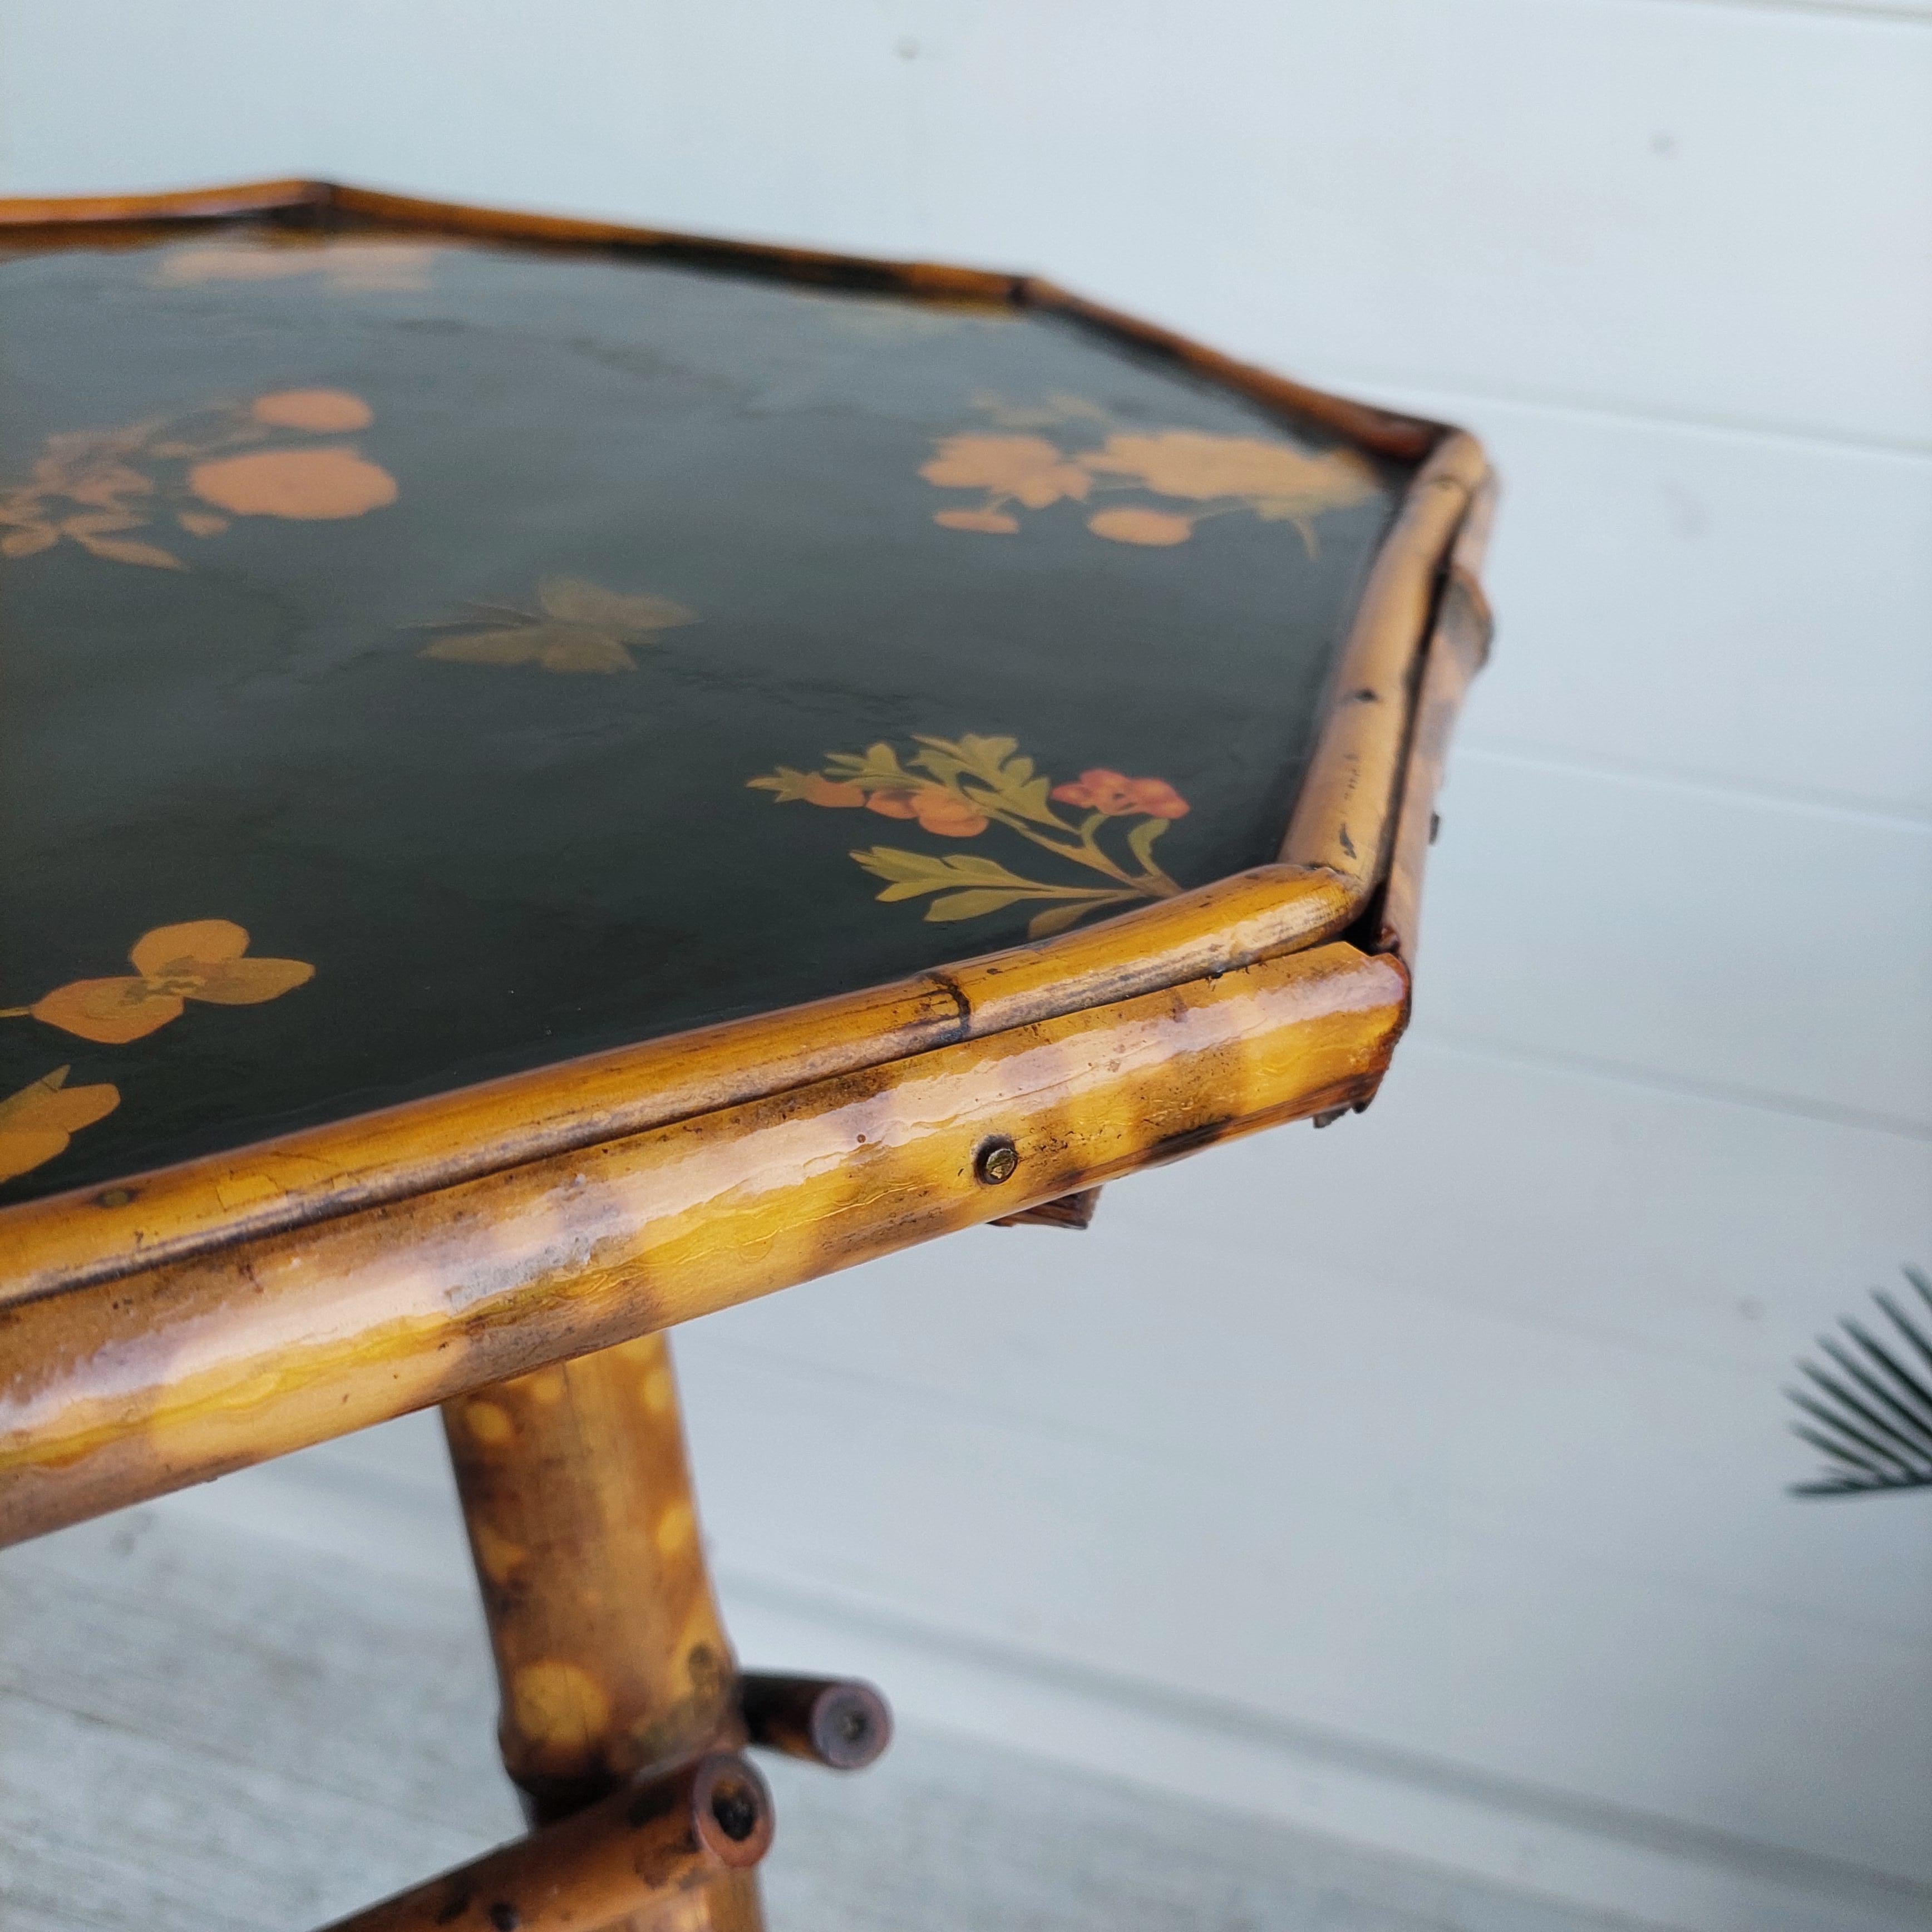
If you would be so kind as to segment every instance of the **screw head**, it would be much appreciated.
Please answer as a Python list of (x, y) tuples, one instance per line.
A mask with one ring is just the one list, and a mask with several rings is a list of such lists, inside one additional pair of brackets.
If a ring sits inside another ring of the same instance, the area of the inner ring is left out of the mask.
[(980, 1150), (976, 1163), (976, 1176), (984, 1184), (997, 1185), (1011, 1179), (1020, 1163), (1018, 1153), (1010, 1139), (1000, 1138), (989, 1142)]

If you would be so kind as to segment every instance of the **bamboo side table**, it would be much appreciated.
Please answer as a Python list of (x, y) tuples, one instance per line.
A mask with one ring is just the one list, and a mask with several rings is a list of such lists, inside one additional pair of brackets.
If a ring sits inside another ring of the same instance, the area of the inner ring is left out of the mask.
[(831, 256), (285, 182), (134, 200), (0, 202), (1, 418), (0, 788), (0, 1541), (17, 1540), (425, 1406), (440, 1403), (501, 1678), (502, 1756), (532, 1820), (528, 1838), (348, 1921), (353, 1928), (754, 1929), (772, 1808), (748, 1745), (854, 1768), (884, 1748), (891, 1720), (868, 1684), (740, 1672), (706, 1572), (664, 1331), (676, 1323), (976, 1222), (1084, 1225), (1101, 1184), (1262, 1126), (1366, 1106), (1406, 1021), (1420, 880), (1448, 733), (1490, 634), (1477, 574), (1494, 484), (1468, 436), (1286, 382), (1024, 277)]

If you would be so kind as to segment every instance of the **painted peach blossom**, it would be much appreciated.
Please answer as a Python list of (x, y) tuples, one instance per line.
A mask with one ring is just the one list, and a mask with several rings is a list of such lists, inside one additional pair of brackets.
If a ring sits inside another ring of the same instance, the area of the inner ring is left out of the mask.
[(250, 413), (255, 421), (266, 425), (328, 434), (340, 434), (368, 428), (373, 420), (373, 413), (366, 402), (352, 394), (338, 390), (319, 388), (282, 391), (263, 395), (250, 404)]
[(295, 520), (330, 520), (356, 517), (396, 500), (396, 481), (385, 470), (345, 446), (319, 449), (258, 452), (199, 464), (188, 472), (188, 487), (201, 500), (237, 514), (268, 515)]
[(916, 819), (923, 830), (943, 836), (972, 837), (986, 830), (988, 820), (954, 793), (938, 784), (922, 784), (913, 787), (877, 790), (866, 801), (868, 808), (882, 815), (899, 819)]
[(1082, 772), (1078, 781), (1055, 786), (1051, 794), (1054, 800), (1098, 811), (1109, 817), (1136, 814), (1172, 820), (1186, 814), (1190, 806), (1166, 781), (1152, 778), (1130, 778), (1116, 771), (1097, 767)]

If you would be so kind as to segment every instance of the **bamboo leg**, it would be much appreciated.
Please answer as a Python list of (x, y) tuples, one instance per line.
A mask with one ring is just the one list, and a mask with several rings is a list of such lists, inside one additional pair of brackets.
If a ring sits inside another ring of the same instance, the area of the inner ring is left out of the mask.
[[(536, 1823), (569, 1816), (635, 1776), (744, 1742), (735, 1698), (736, 1666), (712, 1591), (694, 1508), (670, 1350), (656, 1334), (491, 1386), (444, 1405), (443, 1418), (496, 1658), (502, 1702), (499, 1736), (504, 1763)], [(748, 1870), (721, 1875), (654, 1922), (652, 1932), (761, 1932), (755, 1874)]]
[(663, 1779), (629, 1784), (568, 1817), (326, 1928), (326, 1932), (671, 1932), (724, 1924), (706, 1912), (706, 1898), (714, 1887), (758, 1901), (750, 1869), (769, 1845), (772, 1824), (769, 1796), (757, 1773), (735, 1754), (715, 1754), (684, 1765)]

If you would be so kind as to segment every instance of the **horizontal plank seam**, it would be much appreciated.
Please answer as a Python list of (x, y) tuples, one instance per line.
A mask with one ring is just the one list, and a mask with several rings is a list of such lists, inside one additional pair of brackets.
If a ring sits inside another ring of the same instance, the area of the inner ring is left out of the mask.
[(1932, 0), (1651, 0), (1653, 4), (1772, 14), (1802, 14), (1825, 19), (1876, 21), (1890, 25), (1901, 22), (1932, 26)]
[(1374, 1777), (1433, 1790), (1588, 1834), (1742, 1870), (1829, 1897), (1932, 1906), (1932, 1888), (1909, 1877), (1554, 1789), (1251, 1708), (1085, 1663), (1029, 1651), (990, 1636), (940, 1626), (901, 1610), (862, 1604), (729, 1564), (720, 1564), (717, 1576), (725, 1594), (760, 1603), (778, 1612), (818, 1618), (879, 1634), (1043, 1685), (1204, 1731), (1322, 1760)]
[[(1451, 416), (1470, 414), (1462, 405), (1487, 404), (1730, 437), (1888, 458), (1917, 465), (1932, 458), (1932, 435), (1896, 436), (1774, 418), (1620, 402), (1599, 394), (1466, 379), (1404, 376), (1384, 367), (1365, 369), (1324, 362), (1317, 354), (1304, 352), (1295, 358), (1303, 380), (1326, 390), (1330, 386), (1380, 400), (1380, 406), (1398, 412), (1420, 409)], [(1683, 0), (1658, 0), (1658, 4), (1683, 4)]]
[[(1905, 1604), (1888, 1621), (1864, 1613), (1852, 1618), (1749, 1582), (1722, 1583), (1681, 1564), (1643, 1562), (1633, 1573), (1623, 1560), (1588, 1540), (1532, 1529), (1521, 1522), (1474, 1514), (1436, 1520), (1432, 1527), (1502, 1558), (1513, 1552), (1556, 1568), (1568, 1563), (1612, 1581), (1634, 1574), (1726, 1616), (1751, 1617), (1806, 1630), (1831, 1641), (1855, 1631), (1861, 1642), (1910, 1652), (1915, 1664), (1924, 1646), (1916, 1604)], [(1105, 1450), (1168, 1475), (1174, 1467), (1174, 1445), (1158, 1435), (1133, 1437), (1070, 1421), (1044, 1408), (998, 1402), (910, 1374), (898, 1377), (826, 1362), (806, 1354), (712, 1334), (704, 1338), (704, 1352), (790, 1382), (814, 1397), (842, 1390), (934, 1418), (945, 1416), (963, 1426), (1035, 1436), (1043, 1442)], [(1468, 1305), (1480, 1320), (1635, 1358), (1641, 1364), (1722, 1376), (1741, 1399), (1754, 1401), (1764, 1387), (1762, 1365), (1695, 1348), (1659, 1345), (1651, 1338), (1594, 1322), (1558, 1320), (1548, 1310), (1478, 1303)], [(1377, 1284), (1385, 1292), (1413, 1294), (1414, 1285), (1383, 1282)], [(425, 1506), (419, 1488), (409, 1498), (414, 1508)], [(1190, 1253), (1199, 1252), (1195, 1241), (1184, 1238), (1180, 1244)], [(844, 1412), (835, 1401), (818, 1412)]]
[(1555, 775), (1575, 774), (1648, 790), (1670, 792), (1870, 830), (1918, 836), (1932, 835), (1932, 806), (1920, 810), (1848, 800), (1795, 788), (1771, 787), (1664, 766), (1654, 766), (1537, 745), (1472, 733), (1466, 734), (1456, 753), (1459, 761)]
[(1878, 1132), (1906, 1141), (1932, 1143), (1932, 1123), (1736, 1083), (1697, 1078), (1608, 1057), (1529, 1046), (1469, 1030), (1448, 1027), (1421, 1020), (1411, 1024), (1406, 1037), (1416, 1046), (1444, 1049), (1544, 1071), (1604, 1079), (1616, 1084), (1860, 1131)]

